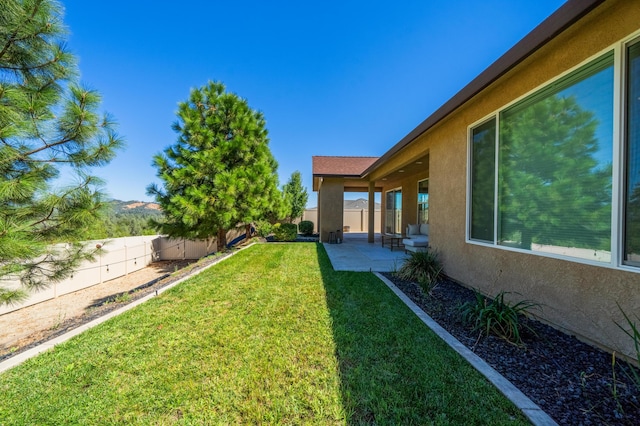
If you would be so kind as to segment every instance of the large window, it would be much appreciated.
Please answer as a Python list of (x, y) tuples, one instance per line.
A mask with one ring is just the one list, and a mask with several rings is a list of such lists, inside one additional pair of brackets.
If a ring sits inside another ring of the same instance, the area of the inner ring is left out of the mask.
[(471, 206), (470, 237), (473, 239), (494, 242), (494, 214), (495, 192), (495, 167), (496, 135), (496, 122), (495, 118), (472, 130), (471, 141)]
[(626, 173), (624, 221), (624, 262), (631, 265), (640, 266), (640, 119), (640, 42), (628, 48), (627, 61), (626, 125)]
[(417, 199), (418, 207), (418, 224), (428, 224), (428, 204), (429, 206), (428, 180), (423, 180), (418, 182), (418, 201)]
[(400, 188), (386, 192), (385, 213), (385, 232), (391, 234), (402, 234), (402, 192)]
[(471, 129), (470, 150), (469, 238), (507, 247), (586, 259), (598, 262), (611, 262), (614, 86), (614, 58), (612, 53), (605, 55), (504, 110), (491, 119)]

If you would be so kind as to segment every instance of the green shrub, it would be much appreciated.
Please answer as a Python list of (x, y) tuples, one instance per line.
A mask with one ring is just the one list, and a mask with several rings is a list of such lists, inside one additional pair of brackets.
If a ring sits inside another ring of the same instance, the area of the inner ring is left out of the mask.
[(417, 282), (426, 294), (430, 294), (437, 284), (442, 274), (442, 268), (437, 251), (433, 250), (427, 250), (425, 251), (411, 252), (397, 272), (398, 277), (405, 280)]
[[(527, 313), (530, 308), (538, 308), (540, 304), (530, 301), (521, 301), (512, 306), (503, 299), (507, 293), (503, 291), (498, 294), (494, 300), (486, 298), (476, 290), (475, 294), (476, 298), (476, 302), (467, 302), (460, 307), (464, 322), (469, 324), (473, 324), (474, 330), (487, 335), (491, 333), (506, 340), (511, 343), (518, 345), (522, 344), (520, 331), (523, 324), (520, 323), (520, 315)], [(527, 325), (523, 326), (533, 332)]]
[(265, 238), (270, 235), (273, 231), (273, 224), (266, 220), (258, 220), (260, 221), (256, 221), (254, 225), (255, 225), (256, 231), (260, 237)]
[(297, 225), (289, 223), (283, 223), (281, 224), (275, 224), (273, 228), (274, 238), (278, 241), (295, 241), (297, 237)]
[[(627, 324), (628, 329), (616, 322), (616, 325), (628, 336), (632, 339), (634, 346), (636, 358), (639, 366), (640, 364), (640, 329), (636, 322), (630, 318), (624, 310), (623, 311), (618, 303), (618, 307), (623, 315)], [(637, 389), (640, 389), (640, 374), (635, 368), (631, 367), (631, 379), (635, 382)], [(639, 316), (635, 315), (636, 320), (640, 320)]]
[(309, 236), (313, 234), (314, 227), (314, 223), (311, 221), (304, 220), (299, 223), (298, 228), (301, 234), (306, 235), (304, 236)]

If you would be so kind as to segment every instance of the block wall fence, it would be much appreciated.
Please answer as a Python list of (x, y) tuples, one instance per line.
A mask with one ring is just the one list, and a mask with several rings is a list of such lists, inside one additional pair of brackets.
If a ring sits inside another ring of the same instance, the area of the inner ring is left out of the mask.
[[(99, 245), (101, 246), (93, 262), (85, 261), (78, 267), (70, 277), (41, 291), (31, 294), (29, 298), (22, 303), (8, 306), (0, 306), (0, 315), (4, 314), (108, 281), (124, 276), (144, 268), (153, 262), (167, 260), (199, 259), (218, 250), (215, 239), (199, 240), (172, 239), (164, 236), (153, 235), (89, 241), (85, 242), (87, 248), (91, 249)], [(228, 242), (240, 235), (244, 230), (231, 230), (227, 235)], [(17, 279), (12, 281), (4, 282), (3, 286), (10, 288), (18, 288), (20, 284)]]

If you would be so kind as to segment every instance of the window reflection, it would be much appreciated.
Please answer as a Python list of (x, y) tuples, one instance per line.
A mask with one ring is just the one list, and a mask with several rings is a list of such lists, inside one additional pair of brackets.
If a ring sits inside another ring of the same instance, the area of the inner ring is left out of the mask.
[(401, 234), (402, 232), (401, 228), (402, 224), (402, 193), (400, 189), (396, 190), (386, 192), (385, 214), (385, 232), (389, 234)]
[(625, 240), (624, 261), (629, 264), (640, 265), (640, 116), (640, 42), (628, 48), (627, 91), (627, 132), (626, 165), (625, 212)]
[(500, 117), (499, 172), (499, 232), (499, 244), (530, 250), (547, 252), (605, 262), (611, 261), (611, 242), (613, 103), (613, 57), (610, 53), (502, 113)]
[(495, 169), (496, 120), (493, 119), (472, 130), (472, 161), (471, 172), (472, 176), (471, 195), (471, 212), (470, 235), (472, 239), (494, 242)]
[(418, 224), (428, 224), (428, 200), (429, 196), (428, 189), (428, 180), (418, 181)]

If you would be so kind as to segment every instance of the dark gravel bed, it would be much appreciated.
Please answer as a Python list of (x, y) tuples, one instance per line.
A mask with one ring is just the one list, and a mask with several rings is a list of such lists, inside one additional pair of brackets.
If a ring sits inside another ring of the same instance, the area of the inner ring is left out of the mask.
[(557, 422), (562, 425), (640, 425), (640, 394), (629, 375), (629, 365), (617, 359), (615, 365), (615, 381), (612, 366), (612, 356), (551, 327), (532, 319), (523, 318), (523, 322), (534, 330), (535, 334), (526, 331), (522, 332), (524, 347), (519, 347), (493, 336), (480, 336), (462, 321), (458, 308), (467, 301), (476, 301), (473, 291), (447, 279), (442, 280), (433, 291), (431, 296), (426, 296), (417, 284), (401, 280), (391, 274), (383, 274), (445, 329), (509, 380), (539, 406)]

